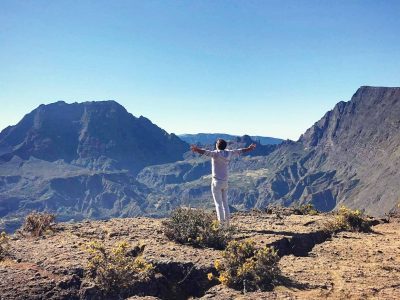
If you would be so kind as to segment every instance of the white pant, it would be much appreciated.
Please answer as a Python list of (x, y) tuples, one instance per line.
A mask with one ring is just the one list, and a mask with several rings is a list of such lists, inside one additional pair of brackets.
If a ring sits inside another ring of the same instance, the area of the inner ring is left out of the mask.
[(227, 181), (217, 180), (218, 179), (213, 179), (211, 185), (211, 189), (214, 200), (215, 205), (218, 219), (221, 223), (224, 222), (227, 224), (229, 224), (230, 215), (227, 197), (228, 183)]

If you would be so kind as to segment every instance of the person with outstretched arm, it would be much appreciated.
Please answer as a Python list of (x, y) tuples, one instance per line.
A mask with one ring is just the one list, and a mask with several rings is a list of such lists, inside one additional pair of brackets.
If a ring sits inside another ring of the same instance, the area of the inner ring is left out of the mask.
[(191, 145), (191, 151), (211, 157), (212, 161), (212, 176), (211, 189), (216, 209), (217, 217), (220, 223), (229, 226), (230, 215), (227, 196), (228, 184), (228, 166), (231, 159), (245, 153), (253, 150), (256, 148), (256, 144), (252, 143), (249, 147), (232, 150), (226, 149), (227, 143), (224, 139), (218, 139), (216, 142), (216, 150), (212, 151), (200, 148), (195, 145)]

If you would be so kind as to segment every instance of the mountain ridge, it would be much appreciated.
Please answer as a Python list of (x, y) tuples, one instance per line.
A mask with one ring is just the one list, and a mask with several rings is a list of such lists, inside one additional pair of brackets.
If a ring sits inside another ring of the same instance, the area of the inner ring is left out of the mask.
[[(234, 135), (223, 133), (198, 133), (196, 134), (179, 134), (178, 136), (183, 140), (191, 144), (212, 145), (215, 143), (216, 139), (220, 138), (224, 139), (228, 141), (236, 141), (241, 135)], [(263, 145), (273, 145), (280, 144), (283, 140), (279, 138), (260, 136), (249, 135), (251, 139), (258, 142)]]
[[(62, 220), (74, 219), (148, 215), (157, 217), (166, 215), (174, 208), (181, 205), (195, 207), (213, 207), (210, 185), (210, 160), (189, 152), (189, 145), (173, 134), (169, 134), (144, 117), (135, 118), (116, 102), (93, 103), (69, 105), (64, 102), (57, 102), (51, 108), (63, 107), (60, 114), (55, 113), (45, 117), (48, 107), (43, 105), (25, 116), (17, 125), (8, 127), (0, 133), (0, 217), (5, 218), (21, 217), (32, 210), (51, 210), (59, 215)], [(341, 205), (364, 210), (371, 215), (383, 215), (393, 210), (400, 200), (398, 188), (400, 179), (400, 88), (364, 87), (357, 90), (350, 101), (338, 103), (300, 137), (298, 141), (284, 141), (277, 145), (258, 146), (257, 152), (232, 161), (230, 165), (229, 201), (233, 209), (246, 210), (256, 208), (263, 209), (269, 205), (295, 206), (311, 202), (318, 210), (329, 211)], [(229, 147), (243, 147), (253, 142), (248, 135), (235, 140)], [(68, 191), (81, 191), (71, 196)], [(69, 115), (72, 122), (64, 122)], [(153, 149), (163, 149), (161, 154)]]
[[(119, 168), (123, 167), (135, 172), (147, 165), (175, 161), (182, 158), (183, 153), (187, 151), (188, 145), (173, 134), (169, 134), (154, 124), (148, 119), (142, 116), (138, 118), (127, 112), (125, 108), (112, 99), (108, 101), (88, 102), (67, 104), (63, 100), (47, 105), (41, 105), (26, 115), (17, 125), (9, 127), (0, 133), (0, 146), (3, 150), (1, 158), (8, 161), (14, 154), (26, 159), (33, 156), (49, 161), (60, 159), (77, 164), (89, 164), (103, 156), (120, 163)], [(4, 153), (6, 148), (11, 149), (8, 153)]]

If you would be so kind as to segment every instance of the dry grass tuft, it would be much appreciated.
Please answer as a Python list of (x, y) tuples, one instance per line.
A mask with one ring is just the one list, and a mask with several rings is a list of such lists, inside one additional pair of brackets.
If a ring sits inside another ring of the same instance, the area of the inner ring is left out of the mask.
[(40, 236), (47, 232), (52, 232), (54, 231), (53, 227), (55, 220), (55, 216), (54, 214), (46, 213), (33, 212), (26, 216), (22, 229), (23, 232), (27, 232), (33, 235), (34, 236)]
[(302, 205), (297, 208), (295, 208), (294, 212), (295, 214), (304, 215), (318, 215), (319, 213), (319, 211), (315, 209), (314, 205), (310, 203)]
[(189, 244), (202, 247), (211, 247), (215, 249), (224, 249), (229, 241), (231, 240), (235, 230), (232, 226), (224, 226), (215, 219), (213, 214), (205, 212), (206, 211), (200, 209), (178, 208), (172, 212), (170, 219), (163, 222), (164, 234), (171, 240), (184, 244)]
[(8, 255), (9, 247), (9, 238), (5, 232), (1, 232), (0, 237), (0, 261), (1, 261)]
[(342, 231), (365, 232), (371, 232), (371, 222), (366, 219), (363, 214), (360, 210), (352, 210), (342, 205), (337, 212), (334, 220), (326, 223), (325, 226), (325, 231), (332, 232), (336, 233)]
[(218, 278), (210, 273), (208, 276), (209, 280), (216, 279), (226, 286), (246, 291), (265, 290), (271, 289), (280, 274), (280, 270), (278, 266), (279, 257), (276, 250), (270, 247), (265, 247), (261, 249), (256, 249), (254, 242), (250, 240), (244, 241), (231, 241), (223, 253), (223, 261), (219, 260), (215, 261), (215, 266), (219, 274)]
[(142, 255), (144, 249), (144, 245), (140, 246), (132, 247), (125, 241), (117, 242), (109, 251), (102, 242), (94, 241), (86, 244), (85, 249), (89, 256), (88, 262), (86, 268), (86, 275), (97, 284), (104, 295), (119, 295), (132, 286), (137, 281), (150, 279), (154, 273), (154, 269), (153, 265), (145, 260)]

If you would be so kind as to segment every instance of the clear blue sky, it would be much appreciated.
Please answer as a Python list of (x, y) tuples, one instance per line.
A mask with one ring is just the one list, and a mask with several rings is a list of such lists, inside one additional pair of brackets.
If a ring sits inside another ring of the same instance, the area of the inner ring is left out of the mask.
[(135, 116), (145, 116), (167, 131), (176, 133), (221, 132), (235, 134), (253, 134), (295, 139), (339, 101), (348, 101), (360, 85), (400, 86), (400, 1), (345, 0), (341, 1), (284, 0), (268, 1), (165, 1), (110, 1), (0, 0), (0, 128), (15, 124), (27, 113), (41, 104), (62, 100), (68, 102), (113, 99), (123, 105)]

